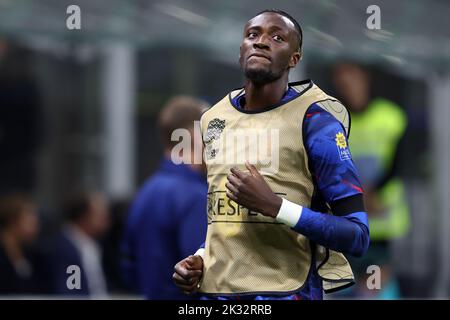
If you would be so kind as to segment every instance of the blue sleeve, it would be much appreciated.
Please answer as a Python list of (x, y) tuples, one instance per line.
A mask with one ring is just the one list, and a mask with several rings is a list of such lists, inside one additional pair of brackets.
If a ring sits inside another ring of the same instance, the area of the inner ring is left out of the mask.
[(313, 104), (307, 111), (303, 124), (304, 132), (304, 141), (306, 150), (309, 158), (310, 168), (314, 176), (318, 188), (326, 202), (330, 203), (337, 200), (361, 193), (363, 192), (356, 168), (352, 160), (351, 154), (349, 149), (345, 130), (339, 121), (331, 114), (319, 106)]
[(305, 236), (312, 241), (327, 248), (352, 255), (358, 257), (362, 256), (367, 251), (369, 244), (369, 231), (367, 215), (365, 212), (357, 212), (342, 216), (335, 216), (313, 211), (307, 208), (303, 208), (300, 218), (296, 225), (293, 229), (297, 232)]
[[(311, 170), (315, 178), (318, 190), (327, 203), (357, 195), (363, 192), (354, 163), (349, 149), (345, 130), (337, 119), (319, 106), (313, 104), (307, 111), (303, 125), (305, 146), (310, 162)], [(357, 256), (363, 255), (367, 250), (369, 243), (369, 231), (367, 215), (365, 212), (350, 212), (346, 215), (336, 216), (314, 211), (304, 207), (299, 220), (293, 229), (319, 244), (331, 249)]]

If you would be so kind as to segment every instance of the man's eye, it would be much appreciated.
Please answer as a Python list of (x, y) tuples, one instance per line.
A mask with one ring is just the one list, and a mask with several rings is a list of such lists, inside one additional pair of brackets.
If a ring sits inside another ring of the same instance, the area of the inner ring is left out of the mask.
[(255, 38), (257, 35), (257, 34), (253, 32), (249, 32), (251, 33), (248, 33), (247, 37), (251, 39)]
[(283, 40), (283, 38), (278, 35), (274, 35), (276, 36), (272, 36), (274, 37), (272, 38), (278, 42), (284, 41)]

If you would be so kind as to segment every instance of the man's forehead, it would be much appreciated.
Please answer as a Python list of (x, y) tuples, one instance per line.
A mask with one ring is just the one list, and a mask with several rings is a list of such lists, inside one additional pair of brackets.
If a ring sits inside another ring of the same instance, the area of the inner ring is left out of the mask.
[(254, 26), (259, 26), (264, 23), (266, 23), (268, 19), (269, 20), (274, 24), (282, 28), (293, 29), (291, 30), (295, 31), (295, 26), (293, 22), (291, 20), (284, 16), (274, 12), (265, 12), (254, 17), (247, 22), (244, 28), (248, 28)]

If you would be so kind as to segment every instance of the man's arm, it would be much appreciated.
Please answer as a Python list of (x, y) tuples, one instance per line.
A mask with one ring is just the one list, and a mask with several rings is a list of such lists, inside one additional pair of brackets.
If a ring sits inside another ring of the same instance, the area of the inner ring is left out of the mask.
[[(364, 211), (359, 211), (340, 216), (336, 216), (314, 211), (283, 199), (281, 207), (276, 217), (277, 220), (284, 223), (297, 232), (307, 237), (311, 240), (325, 247), (359, 257), (363, 255), (367, 250), (369, 245), (369, 230), (367, 216)], [(362, 197), (361, 198), (359, 201), (362, 203)]]
[(174, 273), (172, 277), (174, 282), (180, 289), (184, 294), (190, 294), (194, 293), (198, 290), (201, 279), (203, 275), (203, 262), (205, 247), (205, 243), (202, 243), (199, 249), (195, 253), (194, 255), (191, 255), (177, 263), (174, 268)]
[(361, 256), (366, 252), (369, 242), (369, 232), (367, 220), (367, 216), (365, 212), (356, 212), (341, 216), (335, 216), (326, 214), (308, 209), (280, 197), (274, 193), (254, 166), (247, 163), (246, 165), (250, 173), (244, 172), (234, 168), (228, 178), (227, 189), (227, 196), (237, 203), (251, 210), (276, 219), (284, 223), (289, 226), (294, 230), (304, 235), (313, 241), (330, 249), (350, 254), (356, 256)]
[[(194, 248), (197, 247), (199, 242), (205, 239), (207, 226), (204, 212), (206, 204), (202, 196), (198, 196), (189, 206), (189, 213), (181, 227), (179, 241), (179, 245), (182, 255), (187, 257), (176, 264), (174, 268), (173, 280), (183, 293), (188, 294), (194, 293), (198, 290), (198, 286), (201, 280), (203, 273), (203, 260), (205, 243), (201, 244), (199, 249), (192, 255)], [(198, 231), (193, 233), (193, 229)]]
[(205, 247), (205, 243), (203, 242), (195, 253), (194, 255), (190, 255), (186, 258), (180, 261), (175, 265), (174, 269), (173, 280), (175, 284), (179, 287), (182, 292), (186, 294), (190, 294), (194, 293), (198, 290), (198, 286), (200, 282), (203, 275), (203, 262)]
[(174, 268), (173, 280), (176, 285), (186, 294), (190, 294), (196, 292), (202, 276), (203, 272), (203, 260), (201, 256), (197, 255), (192, 255), (177, 263)]
[(204, 258), (205, 250), (205, 242), (203, 242), (195, 253), (194, 256), (199, 256), (203, 259)]

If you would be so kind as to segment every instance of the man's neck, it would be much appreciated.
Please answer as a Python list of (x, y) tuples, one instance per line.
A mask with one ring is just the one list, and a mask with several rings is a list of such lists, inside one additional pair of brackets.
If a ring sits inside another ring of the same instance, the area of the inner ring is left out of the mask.
[[(193, 147), (191, 157), (192, 163), (188, 163), (187, 165), (193, 170), (197, 172), (204, 173), (205, 171), (204, 163), (198, 164), (194, 163), (194, 154), (195, 152)], [(164, 155), (165, 159), (173, 162), (172, 155), (173, 157), (171, 149), (167, 149), (167, 147), (164, 151)]]
[(288, 83), (288, 79), (287, 75), (281, 78), (276, 81), (262, 85), (258, 85), (248, 80), (245, 86), (245, 110), (256, 111), (264, 109), (279, 103), (282, 99), (287, 89)]

